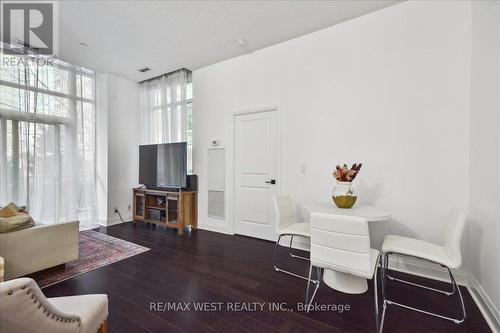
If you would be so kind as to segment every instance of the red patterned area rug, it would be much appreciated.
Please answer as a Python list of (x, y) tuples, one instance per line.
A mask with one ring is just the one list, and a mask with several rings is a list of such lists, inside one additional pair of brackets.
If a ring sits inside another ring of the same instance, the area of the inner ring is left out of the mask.
[(33, 278), (38, 284), (40, 288), (46, 287), (101, 267), (150, 250), (149, 248), (123, 240), (98, 232), (92, 230), (80, 231), (79, 248), (79, 259), (74, 261), (69, 262), (64, 265), (59, 266), (31, 274), (29, 277)]

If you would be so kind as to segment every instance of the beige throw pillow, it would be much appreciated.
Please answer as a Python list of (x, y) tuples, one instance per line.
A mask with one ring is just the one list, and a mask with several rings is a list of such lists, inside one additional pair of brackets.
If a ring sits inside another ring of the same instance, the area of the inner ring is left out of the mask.
[(15, 231), (31, 227), (35, 224), (31, 216), (18, 207), (14, 203), (10, 203), (9, 205), (0, 210), (0, 233), (3, 233)]
[(20, 210), (20, 208), (18, 206), (11, 202), (6, 206), (1, 209), (0, 210), (0, 217), (3, 218), (11, 217), (17, 215)]

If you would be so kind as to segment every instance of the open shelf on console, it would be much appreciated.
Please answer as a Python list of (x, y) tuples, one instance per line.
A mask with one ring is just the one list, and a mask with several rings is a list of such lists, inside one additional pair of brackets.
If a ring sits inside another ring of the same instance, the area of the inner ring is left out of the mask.
[(142, 188), (134, 189), (134, 223), (138, 221), (163, 225), (172, 228), (176, 228), (181, 235), (185, 226), (189, 225), (195, 229), (197, 225), (197, 192), (193, 191), (177, 192), (154, 190), (150, 190)]

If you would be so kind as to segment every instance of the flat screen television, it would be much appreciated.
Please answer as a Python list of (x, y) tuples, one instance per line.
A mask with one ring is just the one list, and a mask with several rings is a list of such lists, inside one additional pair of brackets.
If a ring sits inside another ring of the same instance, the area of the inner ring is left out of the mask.
[(150, 187), (173, 188), (186, 188), (187, 184), (187, 142), (179, 142), (177, 143), (142, 145), (139, 146), (139, 183)]

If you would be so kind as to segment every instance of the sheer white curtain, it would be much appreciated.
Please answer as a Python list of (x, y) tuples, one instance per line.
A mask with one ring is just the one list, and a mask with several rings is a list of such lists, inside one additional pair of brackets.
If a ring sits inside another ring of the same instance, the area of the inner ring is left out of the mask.
[(28, 210), (37, 222), (46, 223), (58, 223), (79, 218), (81, 227), (90, 227), (96, 225), (95, 172), (95, 76), (93, 72), (58, 61), (51, 62), (34, 55), (29, 56), (4, 54), (5, 45), (2, 45), (0, 72), (0, 206), (12, 201), (19, 205), (26, 205)]
[(161, 76), (141, 83), (142, 134), (142, 144), (149, 144), (180, 142), (186, 141), (188, 148), (188, 172), (192, 171), (192, 100), (193, 96), (192, 91), (191, 72), (185, 69), (181, 69), (172, 73)]

